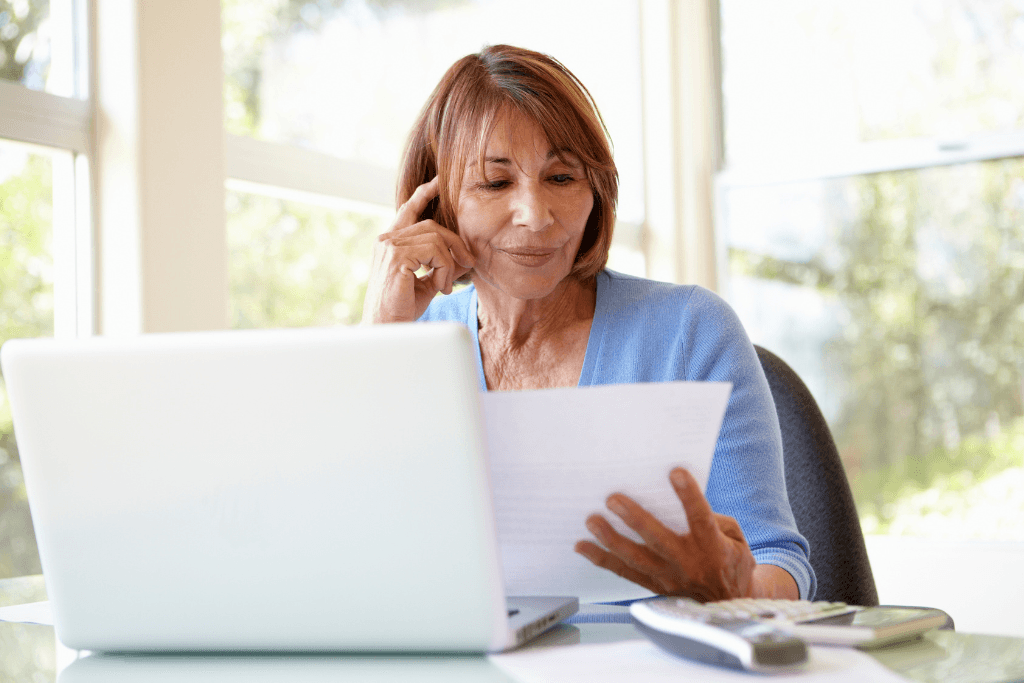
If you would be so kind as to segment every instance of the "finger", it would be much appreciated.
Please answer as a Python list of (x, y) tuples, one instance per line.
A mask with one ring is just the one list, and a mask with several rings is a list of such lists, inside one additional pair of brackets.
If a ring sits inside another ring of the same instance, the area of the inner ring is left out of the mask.
[[(451, 294), (453, 290), (453, 286), (456, 279), (462, 274), (463, 268), (456, 263), (455, 267), (447, 272), (446, 288), (443, 290), (445, 294)], [(456, 275), (456, 270), (460, 271), (459, 275)]]
[(584, 540), (576, 543), (574, 550), (595, 565), (614, 573), (655, 593), (662, 593), (664, 589), (660, 582), (647, 575), (637, 571), (630, 567), (621, 560), (599, 546), (589, 541)]
[(721, 532), (731, 539), (739, 541), (746, 542), (745, 536), (738, 522), (732, 517), (725, 515), (714, 513), (715, 520)]
[(435, 177), (426, 183), (419, 185), (407, 201), (398, 210), (395, 222), (395, 226), (404, 226), (411, 225), (419, 221), (419, 217), (427, 207), (431, 200), (439, 195), (439, 176)]
[(685, 468), (677, 467), (670, 472), (670, 481), (683, 506), (690, 529), (690, 533), (700, 542), (709, 542), (716, 537), (718, 529), (712, 509), (701, 491), (699, 486), (691, 474)]
[(605, 547), (611, 554), (617, 557), (627, 565), (635, 570), (648, 575), (654, 575), (663, 574), (666, 570), (666, 565), (664, 561), (648, 549), (643, 547), (618, 533), (601, 515), (594, 514), (589, 516), (586, 521), (587, 528)]
[[(406, 247), (391, 257), (391, 268), (405, 275), (415, 276), (421, 282), (440, 283), (442, 287), (434, 287), (438, 291), (443, 287), (447, 277), (447, 272), (455, 268), (448, 252), (440, 252), (432, 245), (426, 244)], [(422, 269), (426, 269), (427, 273), (420, 275), (416, 274)]]
[(450, 245), (450, 249), (452, 254), (455, 259), (463, 269), (463, 274), (474, 267), (476, 259), (466, 244), (459, 235), (452, 234), (455, 238)]
[(466, 243), (461, 236), (450, 230), (439, 225), (441, 229), (440, 233), (456, 262), (468, 271), (475, 265), (475, 258)]
[(439, 265), (435, 266), (424, 264), (420, 264), (414, 272), (416, 275), (415, 285), (419, 291), (427, 293), (431, 297), (439, 292), (450, 293), (450, 286), (448, 285), (449, 275), (453, 269), (449, 266), (445, 265)]
[(421, 277), (421, 280), (429, 279), (432, 287), (437, 292), (442, 292), (446, 294), (451, 294), (451, 289), (449, 283), (450, 275), (453, 269), (447, 266), (442, 267), (436, 267)]
[(425, 239), (439, 238), (438, 244), (451, 254), (454, 260), (465, 270), (455, 277), (459, 277), (475, 265), (475, 259), (462, 237), (432, 220), (427, 220), (403, 227), (396, 227), (391, 231), (381, 235), (377, 238), (383, 242), (389, 242), (398, 246), (416, 243)]
[(665, 526), (654, 516), (631, 498), (623, 494), (616, 493), (609, 496), (606, 503), (608, 508), (618, 516), (643, 539), (646, 544), (665, 560), (673, 562), (678, 552), (678, 538), (676, 534)]
[(416, 265), (412, 271), (418, 270), (421, 266), (429, 269), (442, 268), (455, 271), (457, 265), (452, 256), (443, 235), (437, 232), (428, 232), (416, 234), (387, 234), (378, 239), (390, 251), (394, 264), (403, 264), (408, 261), (415, 261)]
[(434, 292), (442, 292), (446, 294), (451, 294), (454, 280), (468, 271), (456, 262), (451, 251), (447, 248), (447, 244), (442, 234), (433, 233), (422, 237), (428, 238), (428, 242), (437, 247), (437, 254), (429, 262), (421, 264), (430, 270), (419, 278), (422, 283), (429, 280)]

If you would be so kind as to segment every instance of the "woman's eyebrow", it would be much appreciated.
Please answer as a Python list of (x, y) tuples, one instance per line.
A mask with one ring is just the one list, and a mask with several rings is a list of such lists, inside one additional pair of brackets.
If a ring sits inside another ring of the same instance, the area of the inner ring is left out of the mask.
[[(571, 150), (567, 149), (557, 150), (551, 149), (546, 156), (546, 161), (556, 157), (561, 157), (575, 165), (581, 165), (582, 163)], [(486, 157), (484, 160), (485, 164), (511, 165), (512, 161), (506, 157)], [(467, 167), (471, 166), (473, 162), (468, 162)]]
[(577, 155), (567, 148), (563, 148), (560, 150), (555, 150), (553, 149), (549, 151), (546, 158), (549, 160), (557, 156), (563, 161), (571, 164), (569, 165), (576, 165), (583, 166), (582, 161), (577, 156)]

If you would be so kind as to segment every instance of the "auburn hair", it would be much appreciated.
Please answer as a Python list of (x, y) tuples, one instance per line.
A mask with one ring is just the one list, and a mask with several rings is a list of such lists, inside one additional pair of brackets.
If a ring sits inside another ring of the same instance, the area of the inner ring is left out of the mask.
[(571, 274), (581, 281), (594, 277), (607, 263), (616, 215), (618, 179), (607, 128), (588, 90), (563, 64), (545, 54), (506, 45), (494, 45), (460, 59), (449, 68), (428, 99), (407, 141), (397, 192), (398, 206), (406, 202), (418, 186), (440, 175), (439, 195), (420, 219), (432, 218), (455, 233), (459, 231), (457, 218), (459, 193), (468, 162), (476, 155), (482, 172), (487, 143), (499, 119), (510, 114), (524, 115), (539, 126), (557, 155), (570, 152), (582, 163), (595, 200)]

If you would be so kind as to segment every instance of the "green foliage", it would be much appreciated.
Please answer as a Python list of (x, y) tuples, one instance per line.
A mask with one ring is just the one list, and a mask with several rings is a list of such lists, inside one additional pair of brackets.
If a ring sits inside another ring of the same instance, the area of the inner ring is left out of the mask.
[(381, 219), (373, 216), (238, 192), (228, 192), (228, 211), (229, 274), (232, 327), (239, 328), (313, 326), (357, 323), (361, 315), (374, 237), (381, 232)]
[(49, 67), (49, 61), (41, 62), (33, 59), (34, 47), (40, 36), (39, 27), (49, 16), (49, 2), (31, 2), (27, 0), (0, 0), (0, 80), (5, 80), (24, 83), (35, 89), (42, 89)]
[[(52, 335), (53, 329), (52, 196), (52, 173), (50, 159), (36, 155), (22, 155), (0, 148), (0, 165), (5, 166), (6, 177), (0, 177), (0, 344), (11, 338)], [(0, 538), (4, 539), (0, 552), (0, 577), (36, 573), (40, 570), (12, 425), (10, 408), (0, 374)]]
[[(52, 335), (53, 327), (53, 265), (51, 252), (52, 176), (50, 161), (44, 156), (30, 155), (20, 172), (0, 182), (0, 343), (12, 338)], [(0, 445), (10, 432), (11, 425), (9, 407), (5, 400), (0, 406)]]
[[(851, 396), (859, 397), (847, 404), (835, 427), (838, 442), (853, 466), (852, 473), (916, 459), (940, 447), (953, 448), (963, 436), (980, 433), (991, 419), (1009, 421), (1022, 414), (1020, 348), (1024, 347), (1024, 266), (1024, 227), (1018, 194), (1024, 186), (1024, 160), (1011, 160), (961, 167), (863, 177), (861, 224), (844, 241), (851, 258), (846, 288), (838, 287), (851, 320), (829, 351), (842, 370)], [(882, 505), (885, 499), (880, 491), (875, 502)]]
[[(53, 280), (51, 251), (52, 175), (50, 161), (43, 156), (25, 155), (0, 146), (0, 344), (11, 338), (50, 335), (53, 328)], [(12, 425), (11, 414), (2, 375), (0, 373), (0, 540), (0, 577), (39, 573), (40, 569)], [(0, 0), (0, 80), (18, 82), (35, 89), (43, 89), (49, 70), (49, 50), (40, 28), (49, 16), (49, 3), (24, 0)]]
[(1010, 426), (991, 436), (976, 435), (963, 439), (955, 448), (939, 447), (921, 457), (909, 458), (864, 474), (851, 484), (857, 497), (866, 501), (873, 492), (881, 491), (887, 503), (880, 506), (868, 506), (860, 512), (874, 515), (884, 522), (892, 521), (887, 511), (891, 506), (891, 502), (910, 494), (928, 489), (940, 482), (957, 490), (964, 490), (970, 486), (996, 475), (1008, 468), (1024, 466), (1024, 419), (1018, 419)]
[(989, 436), (977, 435), (966, 438), (955, 448), (940, 447), (923, 457), (911, 458), (864, 474), (853, 483), (854, 497), (859, 500), (859, 510), (866, 530), (875, 533), (908, 532), (922, 534), (936, 533), (946, 538), (1019, 538), (1024, 517), (1024, 496), (1020, 495), (1019, 485), (1024, 482), (1024, 419), (1019, 419), (998, 434)]
[(985, 471), (1014, 466), (1007, 457), (1016, 441), (1002, 441), (993, 425), (1014, 423), (1024, 412), (1022, 389), (1024, 334), (1024, 158), (947, 167), (877, 174), (832, 182), (829, 190), (847, 210), (834, 210), (830, 250), (799, 263), (738, 251), (731, 253), (732, 272), (816, 289), (836, 303), (844, 318), (841, 330), (826, 346), (826, 362), (846, 399), (831, 426), (861, 509), (880, 528), (890, 530), (900, 509), (895, 501), (935, 486), (954, 491), (959, 482), (977, 483)]

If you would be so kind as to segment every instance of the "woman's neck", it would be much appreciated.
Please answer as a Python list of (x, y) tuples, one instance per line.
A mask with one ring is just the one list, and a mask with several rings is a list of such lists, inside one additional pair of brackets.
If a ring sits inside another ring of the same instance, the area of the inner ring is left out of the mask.
[(479, 340), (484, 372), (488, 388), (494, 390), (516, 390), (576, 386), (583, 366), (596, 304), (596, 282), (582, 283), (567, 279), (553, 292), (543, 299), (522, 300), (509, 297), (485, 283), (477, 286)]
[(512, 348), (516, 348), (561, 336), (565, 331), (581, 323), (589, 323), (593, 320), (596, 301), (596, 282), (592, 279), (587, 282), (581, 282), (572, 277), (564, 279), (546, 298), (524, 300), (511, 297), (486, 282), (474, 281), (478, 300), (478, 326), (481, 332), (495, 340), (499, 339)]

